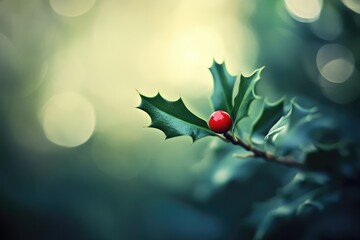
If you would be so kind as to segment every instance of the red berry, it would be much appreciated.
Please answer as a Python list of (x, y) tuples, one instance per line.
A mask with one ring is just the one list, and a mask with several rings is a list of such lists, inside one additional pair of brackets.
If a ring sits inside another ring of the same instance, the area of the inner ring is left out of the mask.
[(217, 110), (219, 111), (216, 111), (212, 114), (211, 115), (208, 121), (208, 124), (211, 130), (217, 133), (226, 133), (231, 128), (232, 124), (232, 120), (230, 116), (227, 112), (221, 110)]

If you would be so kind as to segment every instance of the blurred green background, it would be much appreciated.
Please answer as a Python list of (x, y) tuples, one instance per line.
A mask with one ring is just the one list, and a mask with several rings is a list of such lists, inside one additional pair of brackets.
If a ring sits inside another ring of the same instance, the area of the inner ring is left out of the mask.
[[(349, 124), (349, 134), (359, 137), (359, 128), (356, 124), (360, 117), (359, 107), (360, 83), (359, 77), (360, 37), (360, 2), (355, 0), (329, 1), (314, 0), (256, 1), (234, 0), (155, 0), (151, 1), (99, 0), (0, 0), (0, 218), (3, 229), (1, 235), (16, 239), (233, 239), (239, 235), (237, 226), (244, 211), (251, 209), (253, 198), (243, 196), (252, 183), (243, 181), (242, 191), (228, 184), (229, 172), (220, 170), (213, 171), (215, 163), (207, 160), (208, 153), (221, 143), (208, 138), (192, 144), (190, 138), (182, 137), (164, 141), (164, 135), (160, 131), (143, 128), (150, 123), (150, 117), (135, 108), (141, 101), (136, 91), (153, 97), (159, 90), (164, 97), (174, 100), (181, 96), (189, 108), (205, 119), (212, 113), (208, 98), (212, 91), (212, 80), (209, 68), (213, 60), (224, 61), (231, 74), (249, 74), (256, 68), (266, 65), (259, 91), (274, 100), (282, 96), (300, 96), (305, 105), (322, 105), (331, 112), (340, 112), (340, 123)], [(272, 195), (294, 172), (285, 175), (282, 167), (263, 164), (271, 173), (258, 173), (261, 179), (258, 187), (261, 198)], [(239, 176), (246, 177), (254, 166), (245, 166)], [(220, 186), (227, 186), (226, 190), (219, 190)], [(263, 196), (263, 188), (270, 189)], [(237, 205), (246, 206), (240, 210)]]

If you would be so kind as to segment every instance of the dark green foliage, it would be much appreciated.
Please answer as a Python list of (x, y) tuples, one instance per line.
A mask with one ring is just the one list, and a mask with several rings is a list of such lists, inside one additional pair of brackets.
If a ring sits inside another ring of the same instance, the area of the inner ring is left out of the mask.
[[(316, 107), (304, 108), (294, 98), (286, 104), (285, 97), (272, 104), (265, 98), (256, 94), (255, 89), (263, 68), (258, 69), (248, 77), (239, 75), (240, 83), (235, 82), (235, 76), (231, 76), (227, 71), (224, 64), (214, 62), (210, 70), (214, 79), (214, 92), (210, 99), (215, 110), (221, 109), (230, 112), (233, 119), (231, 135), (223, 135), (234, 139), (229, 141), (242, 147), (232, 145), (218, 146), (207, 153), (203, 161), (211, 167), (200, 170), (202, 188), (207, 189), (196, 194), (199, 199), (214, 199), (214, 204), (223, 204), (227, 199), (217, 199), (218, 194), (234, 199), (241, 198), (241, 205), (224, 211), (231, 217), (235, 213), (244, 219), (240, 225), (242, 239), (313, 239), (313, 232), (306, 231), (310, 226), (310, 219), (317, 215), (315, 224), (320, 224), (329, 215), (333, 214), (332, 207), (336, 205), (341, 197), (339, 191), (342, 182), (357, 181), (359, 170), (356, 166), (357, 149), (354, 144), (350, 144), (341, 137), (341, 130), (334, 119), (325, 115)], [(151, 99), (141, 95), (142, 102), (139, 107), (150, 115), (152, 122), (150, 126), (162, 130), (168, 138), (183, 135), (189, 135), (195, 140), (207, 136), (216, 136), (224, 138), (211, 132), (204, 121), (193, 114), (187, 109), (181, 99), (174, 102), (165, 100), (159, 94)], [(267, 160), (301, 168), (306, 172), (299, 172), (295, 169), (290, 169), (262, 161), (254, 160), (258, 155)], [(247, 118), (251, 123), (247, 126), (239, 126), (243, 118)], [(238, 132), (243, 139), (243, 145), (236, 142)], [(329, 236), (322, 229), (319, 236)], [(252, 211), (250, 210), (255, 201), (259, 202)], [(251, 191), (254, 189), (267, 189), (259, 191)], [(287, 182), (281, 190), (277, 189)], [(335, 234), (344, 234), (341, 230)], [(269, 154), (275, 157), (264, 157)], [(261, 155), (259, 151), (266, 154)]]
[[(210, 70), (214, 79), (214, 92), (211, 98), (212, 103), (215, 109), (224, 109), (231, 113), (233, 119), (232, 136), (236, 140), (235, 133), (240, 131), (241, 136), (250, 136), (242, 139), (245, 143), (241, 146), (248, 150), (253, 151), (255, 155), (263, 157), (270, 154), (280, 157), (292, 158), (296, 165), (309, 163), (304, 161), (307, 154), (311, 152), (313, 154), (317, 153), (317, 146), (320, 144), (326, 145), (326, 143), (321, 143), (324, 134), (322, 133), (328, 129), (319, 127), (323, 124), (323, 118), (315, 107), (308, 109), (302, 107), (293, 99), (286, 107), (288, 110), (284, 112), (285, 104), (284, 97), (275, 103), (271, 103), (265, 98), (260, 96), (255, 93), (256, 84), (261, 78), (260, 74), (263, 68), (256, 70), (248, 77), (241, 75), (239, 83), (235, 83), (235, 77), (230, 75), (227, 71), (224, 63), (220, 64), (214, 61)], [(185, 135), (189, 135), (194, 141), (206, 136), (218, 136), (209, 129), (206, 122), (192, 113), (184, 104), (181, 98), (176, 101), (170, 101), (163, 99), (159, 93), (156, 97), (151, 98), (140, 95), (142, 100), (139, 108), (148, 113), (152, 120), (150, 127), (159, 129), (164, 132), (167, 138)], [(250, 117), (251, 105), (255, 100), (262, 102), (260, 108), (256, 109), (254, 115), (257, 117)], [(252, 121), (248, 127), (239, 128), (238, 124), (243, 118), (248, 118)], [(311, 170), (314, 163), (304, 167)], [(256, 146), (259, 149), (254, 151), (252, 146)], [(273, 156), (269, 160), (278, 161)], [(245, 158), (252, 155), (245, 154)], [(333, 142), (332, 145), (337, 144), (339, 142)], [(258, 150), (263, 153), (257, 153)], [(317, 167), (316, 170), (322, 170)]]

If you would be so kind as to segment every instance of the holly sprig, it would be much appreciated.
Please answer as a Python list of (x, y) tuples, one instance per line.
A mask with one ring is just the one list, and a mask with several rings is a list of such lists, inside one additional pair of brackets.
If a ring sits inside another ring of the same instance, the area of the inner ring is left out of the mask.
[[(141, 102), (138, 108), (146, 112), (151, 118), (151, 123), (149, 127), (159, 129), (165, 133), (166, 139), (179, 136), (187, 135), (191, 137), (193, 141), (209, 136), (215, 136), (226, 142), (237, 145), (246, 150), (248, 154), (237, 156), (248, 158), (258, 158), (292, 167), (303, 168), (307, 167), (307, 159), (308, 153), (313, 153), (319, 150), (319, 141), (308, 133), (314, 128), (308, 123), (318, 120), (320, 115), (316, 108), (305, 109), (293, 100), (286, 104), (284, 98), (272, 103), (266, 98), (257, 94), (256, 87), (261, 78), (261, 73), (264, 67), (258, 69), (248, 76), (241, 75), (233, 76), (227, 70), (224, 62), (220, 64), (214, 60), (212, 65), (209, 69), (212, 75), (214, 83), (214, 90), (210, 98), (213, 111), (223, 111), (228, 112), (233, 122), (230, 130), (218, 135), (210, 128), (205, 120), (197, 116), (188, 109), (181, 98), (175, 101), (170, 101), (163, 98), (159, 93), (153, 97), (147, 97), (141, 94)], [(244, 128), (240, 124), (244, 118), (250, 119), (250, 125)], [(256, 101), (259, 107), (255, 110), (255, 114), (250, 114), (251, 106)]]

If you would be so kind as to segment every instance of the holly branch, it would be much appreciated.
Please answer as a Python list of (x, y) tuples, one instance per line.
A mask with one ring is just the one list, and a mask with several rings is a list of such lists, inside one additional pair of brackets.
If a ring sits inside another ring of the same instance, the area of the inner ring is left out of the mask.
[[(276, 163), (288, 166), (288, 167), (292, 167), (301, 169), (304, 168), (304, 164), (300, 162), (290, 158), (284, 157), (282, 158), (252, 146), (242, 141), (239, 137), (230, 135), (229, 133), (224, 133), (225, 140), (224, 138), (223, 140), (239, 146), (248, 151), (252, 153), (248, 155), (246, 155), (246, 158), (254, 157), (255, 158), (261, 158), (267, 161)], [(243, 158), (243, 155), (239, 157)]]
[[(185, 105), (181, 98), (175, 101), (170, 101), (165, 99), (159, 94), (153, 97), (147, 97), (140, 94), (141, 102), (138, 108), (146, 112), (151, 118), (151, 123), (149, 127), (159, 129), (165, 133), (166, 138), (170, 138), (178, 136), (187, 135), (194, 141), (207, 136), (215, 136), (219, 137), (226, 142), (239, 146), (248, 151), (246, 158), (261, 158), (267, 161), (297, 168), (304, 168), (304, 163), (300, 159), (296, 159), (291, 153), (299, 150), (298, 147), (304, 148), (308, 148), (312, 146), (311, 140), (299, 138), (302, 142), (298, 142), (292, 137), (300, 132), (306, 131), (307, 127), (307, 123), (317, 117), (316, 109), (305, 109), (300, 106), (293, 100), (285, 106), (284, 98), (274, 103), (270, 103), (267, 99), (261, 96), (256, 93), (256, 86), (260, 79), (262, 68), (257, 69), (249, 76), (240, 75), (234, 76), (228, 73), (224, 63), (219, 64), (215, 60), (210, 68), (214, 83), (214, 90), (210, 99), (214, 110), (207, 123), (206, 121), (192, 113)], [(250, 119), (251, 124), (246, 126), (242, 124), (242, 119)], [(255, 101), (258, 107), (254, 110), (252, 106)], [(250, 114), (251, 109), (256, 114)], [(242, 137), (236, 135), (240, 132)]]

